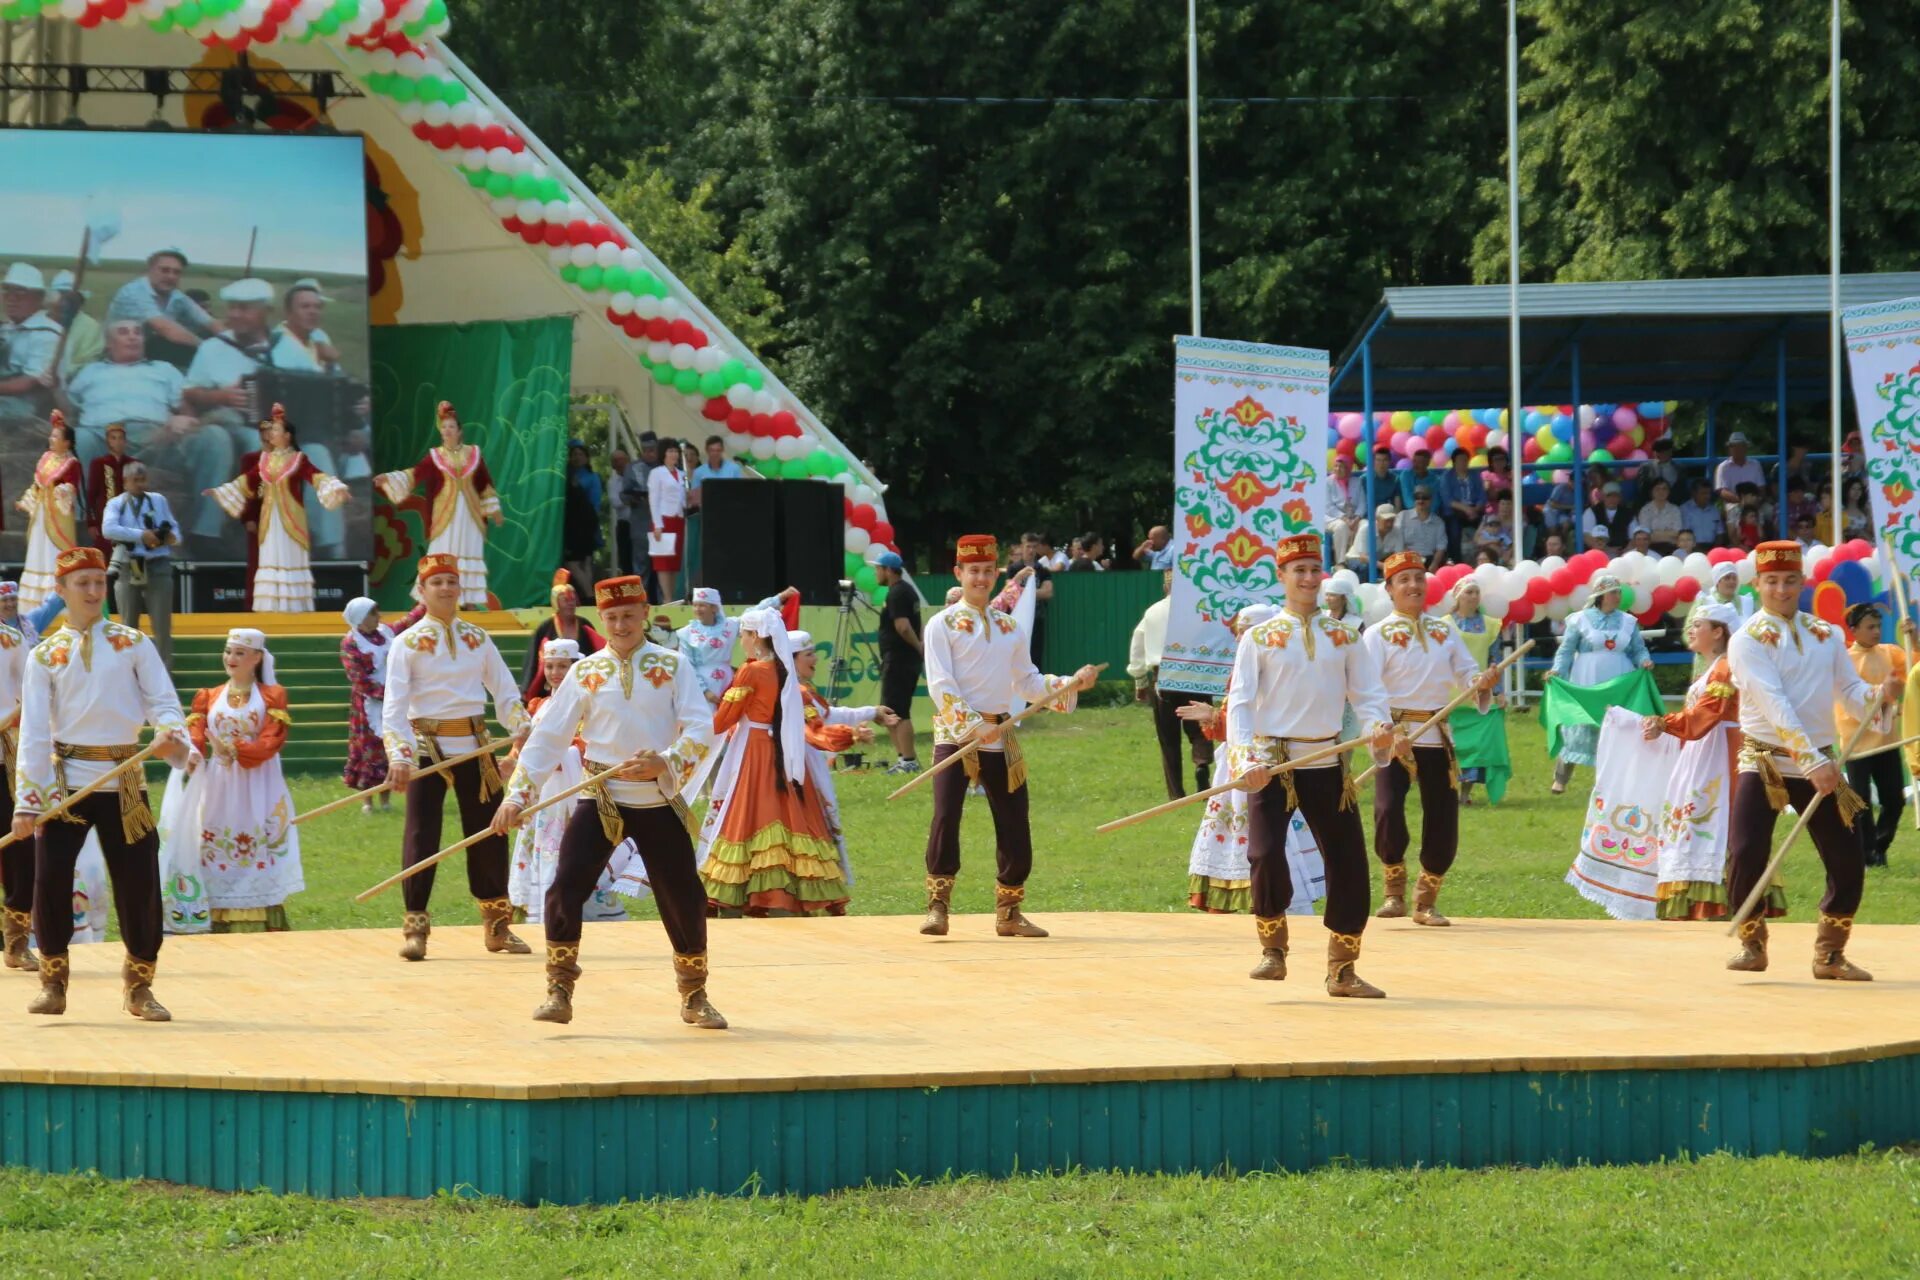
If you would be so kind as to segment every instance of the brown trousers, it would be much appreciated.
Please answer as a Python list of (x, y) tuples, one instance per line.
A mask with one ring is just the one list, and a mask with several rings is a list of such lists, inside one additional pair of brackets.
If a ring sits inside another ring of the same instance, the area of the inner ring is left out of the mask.
[[(34, 906), (35, 864), (38, 840), (22, 840), (0, 851), (0, 883), (4, 888), (4, 906), (13, 911), (30, 914)], [(0, 780), (0, 825), (10, 825), (14, 807), (11, 772)]]
[(112, 887), (117, 917), (126, 952), (137, 960), (155, 962), (164, 936), (157, 834), (152, 832), (129, 844), (124, 838), (119, 792), (105, 789), (79, 801), (68, 813), (82, 820), (75, 823), (56, 818), (40, 828), (35, 845), (34, 931), (43, 954), (63, 957), (69, 949), (75, 928), (73, 886), (76, 863), (89, 828), (97, 833)]
[[(669, 805), (641, 808), (618, 806), (625, 835), (633, 839), (644, 863), (660, 916), (676, 955), (704, 955), (707, 944), (706, 895), (698, 874), (692, 841), (678, 814)], [(562, 836), (554, 878), (545, 898), (545, 936), (549, 943), (577, 943), (581, 937), (583, 908), (608, 862), (615, 843), (607, 838), (593, 799), (578, 800)]]
[[(1018, 790), (1008, 791), (1005, 757), (1001, 751), (981, 751), (975, 755), (995, 831), (998, 883), (1012, 888), (1024, 885), (1032, 868), (1032, 849), (1029, 819), (1030, 780)], [(926, 870), (931, 876), (957, 876), (961, 863), (960, 837), (962, 813), (970, 781), (964, 765), (947, 770), (932, 780), (933, 814), (926, 851)], [(932, 758), (935, 766), (960, 749), (948, 743), (935, 747)]]
[[(1730, 811), (1729, 839), (1731, 863), (1728, 899), (1736, 911), (1758, 882), (1772, 856), (1774, 831), (1779, 815), (1768, 801), (1762, 777), (1752, 770), (1737, 773)], [(1842, 817), (1831, 797), (1811, 817), (1807, 831), (1826, 870), (1826, 890), (1819, 904), (1820, 913), (1851, 918), (1857, 910), (1863, 893), (1865, 856), (1859, 839)], [(1805, 812), (1815, 793), (1812, 784), (1801, 777), (1784, 777), (1789, 801), (1797, 812)], [(1855, 822), (1869, 821), (1864, 813)]]
[[(1327, 895), (1323, 921), (1331, 931), (1356, 935), (1363, 932), (1371, 910), (1371, 884), (1362, 826), (1356, 806), (1342, 807), (1345, 774), (1341, 766), (1297, 768), (1292, 774), (1299, 809), (1318, 844), (1325, 865)], [(1285, 849), (1293, 811), (1286, 788), (1278, 778), (1248, 796), (1252, 912), (1258, 917), (1283, 917), (1294, 894)]]
[[(1451, 780), (1451, 758), (1445, 746), (1415, 744), (1412, 749), (1422, 803), (1422, 829), (1419, 859), (1422, 869), (1435, 875), (1445, 875), (1455, 860), (1458, 845), (1459, 799)], [(1406, 800), (1413, 783), (1404, 764), (1395, 759), (1375, 774), (1374, 813), (1375, 852), (1382, 865), (1402, 865), (1412, 840), (1406, 813)]]
[[(479, 800), (480, 762), (473, 759), (442, 773), (410, 781), (406, 791), (406, 811), (403, 835), (402, 867), (410, 867), (436, 853), (442, 846), (442, 820), (449, 779), (458, 803), (463, 834), (479, 832), (490, 824), (502, 798), (498, 793), (484, 802)], [(505, 836), (494, 835), (465, 850), (469, 889), (476, 900), (498, 899), (508, 896), (509, 842)], [(432, 867), (402, 882), (405, 910), (412, 912), (427, 911), (437, 867)]]

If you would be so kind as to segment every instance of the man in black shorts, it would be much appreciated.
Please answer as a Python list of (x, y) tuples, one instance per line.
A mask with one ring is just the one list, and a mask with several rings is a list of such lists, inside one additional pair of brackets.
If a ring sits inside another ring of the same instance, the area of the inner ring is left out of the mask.
[(888, 729), (898, 757), (887, 773), (919, 773), (911, 711), (915, 691), (921, 680), (923, 667), (921, 604), (917, 591), (906, 579), (903, 561), (896, 552), (883, 552), (874, 563), (877, 576), (888, 592), (881, 612), (878, 641), (881, 657), (881, 705), (892, 709), (900, 719)]

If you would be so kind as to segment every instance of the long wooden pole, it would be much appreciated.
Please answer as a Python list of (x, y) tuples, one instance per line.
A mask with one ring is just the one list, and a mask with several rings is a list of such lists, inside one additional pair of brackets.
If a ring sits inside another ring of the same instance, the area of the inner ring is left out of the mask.
[[(356, 895), (355, 902), (364, 902), (387, 889), (465, 849), (495, 835), (490, 826), (447, 847)], [(558, 804), (611, 778), (627, 766), (623, 763), (597, 773), (564, 790), (527, 807), (520, 812), (522, 818)]]
[[(1236, 779), (1103, 824), (1094, 829), (1102, 834), (1133, 825), (1236, 789), (1240, 786), (1240, 780)], [(1271, 774), (1275, 776), (1331, 758), (1366, 742), (1365, 736), (1320, 748), (1296, 759), (1291, 759), (1271, 768)]]
[[(1476, 692), (1470, 685), (1436, 713), (1418, 726), (1406, 739), (1409, 745), (1436, 724), (1444, 720), (1458, 707)], [(1537, 640), (1529, 639), (1489, 670), (1488, 674), (1498, 675), (1516, 662), (1535, 646)], [(1353, 781), (1356, 787), (1370, 779), (1383, 766), (1375, 764), (1366, 769)]]
[[(391, 789), (391, 782), (383, 782), (324, 804), (294, 818), (291, 823), (296, 826)], [(412, 772), (411, 779), (419, 779), (444, 772), (466, 762), (511, 746), (514, 739), (506, 738), (442, 761), (437, 764)]]
[[(95, 793), (111, 781), (140, 767), (164, 745), (157, 735), (155, 739), (134, 755), (123, 761), (52, 808), (36, 816), (35, 823), (37, 828), (71, 810), (78, 802)], [(4, 838), (0, 838), (0, 848), (6, 848), (21, 839), (9, 832)]]
[[(979, 751), (982, 744), (977, 736), (951, 755), (914, 777), (887, 797), (889, 801), (897, 799)], [(1002, 731), (1012, 728), (1027, 717), (1072, 693), (1082, 691), (1077, 684), (1058, 690), (1001, 723)], [(1109, 664), (1101, 663), (1093, 667), (1096, 675), (1106, 669)]]
[[(1730, 922), (1727, 932), (1731, 937), (1759, 905), (1785, 857), (1829, 795), (1817, 792), (1780, 846)], [(1838, 760), (1834, 762), (1837, 771), (1852, 756), (1853, 750), (1878, 714), (1884, 697), (1883, 693), (1876, 693), (1874, 700), (1849, 739)]]

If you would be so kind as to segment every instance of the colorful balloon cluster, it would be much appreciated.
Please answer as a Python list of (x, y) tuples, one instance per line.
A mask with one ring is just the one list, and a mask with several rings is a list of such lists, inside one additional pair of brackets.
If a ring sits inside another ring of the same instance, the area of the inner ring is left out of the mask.
[[(1501, 448), (1512, 454), (1511, 440), (1519, 439), (1521, 464), (1558, 465), (1572, 463), (1576, 446), (1589, 465), (1635, 464), (1647, 460), (1654, 441), (1667, 431), (1673, 403), (1649, 402), (1637, 404), (1536, 406), (1525, 410), (1518, 434), (1509, 429), (1509, 410), (1496, 408), (1375, 413), (1374, 447), (1385, 446), (1393, 452), (1396, 469), (1410, 469), (1414, 455), (1425, 453), (1440, 465), (1464, 449), (1475, 467), (1485, 467), (1488, 449)], [(1365, 415), (1353, 412), (1329, 414), (1330, 458), (1341, 455), (1361, 466), (1359, 454), (1366, 444)]]
[[(1655, 627), (1710, 588), (1717, 565), (1734, 564), (1743, 591), (1750, 592), (1755, 565), (1744, 549), (1716, 548), (1682, 557), (1649, 555), (1631, 551), (1614, 558), (1599, 550), (1507, 566), (1454, 564), (1427, 575), (1427, 607), (1438, 608), (1467, 580), (1479, 587), (1484, 615), (1503, 625), (1522, 625), (1541, 619), (1558, 621), (1590, 603), (1592, 579), (1604, 569), (1621, 583), (1620, 608), (1634, 615), (1643, 627)], [(1844, 629), (1843, 612), (1854, 604), (1887, 601), (1885, 569), (1870, 543), (1855, 539), (1832, 549), (1816, 544), (1804, 558), (1807, 580), (1800, 607)], [(1350, 570), (1338, 571), (1352, 581), (1356, 599), (1368, 624), (1383, 618), (1392, 607), (1383, 586), (1357, 582)]]
[[(729, 453), (766, 475), (839, 482), (849, 505), (848, 547), (891, 549), (892, 537), (875, 479), (840, 454), (830, 436), (807, 427), (767, 386), (762, 370), (714, 342), (705, 313), (683, 296), (662, 264), (599, 216), (507, 121), (497, 116), (432, 49), (448, 27), (446, 0), (0, 0), (0, 21), (62, 18), (91, 29), (103, 22), (146, 22), (155, 32), (181, 32), (206, 45), (242, 50), (252, 45), (325, 40), (371, 97), (386, 101), (416, 136), (449, 160), (505, 230), (532, 246), (543, 246), (562, 280), (583, 292), (637, 348), (638, 361), (661, 386), (671, 388), (727, 438)], [(883, 538), (850, 522), (853, 509), (873, 508), (873, 526), (887, 530)]]

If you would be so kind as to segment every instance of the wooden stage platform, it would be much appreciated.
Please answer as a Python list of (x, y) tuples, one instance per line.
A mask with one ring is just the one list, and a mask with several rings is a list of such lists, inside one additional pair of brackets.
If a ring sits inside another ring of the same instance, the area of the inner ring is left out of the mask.
[(1316, 920), (1296, 919), (1292, 979), (1276, 985), (1244, 978), (1258, 951), (1247, 918), (1136, 914), (1043, 914), (1050, 941), (995, 939), (988, 917), (960, 916), (947, 940), (921, 939), (908, 917), (714, 922), (711, 995), (734, 1029), (702, 1033), (678, 1022), (665, 938), (655, 922), (587, 926), (575, 1022), (559, 1028), (528, 1019), (544, 992), (540, 957), (487, 956), (474, 928), (438, 928), (427, 964), (397, 960), (398, 930), (170, 939), (156, 988), (177, 1020), (139, 1025), (118, 1011), (118, 946), (77, 947), (67, 1016), (28, 1017), (32, 978), (0, 972), (0, 1158), (10, 1165), (337, 1196), (479, 1192), (523, 1202), (591, 1202), (710, 1191), (820, 1192), (874, 1180), (1077, 1167), (1173, 1170), (1619, 1162), (1707, 1152), (1824, 1154), (1920, 1138), (1920, 927), (1861, 926), (1850, 953), (1881, 980), (1860, 986), (1813, 982), (1808, 971), (1812, 926), (1775, 926), (1773, 972), (1736, 976), (1720, 968), (1730, 944), (1717, 926), (1462, 919), (1450, 931), (1375, 921), (1361, 968), (1389, 1000), (1331, 1001), (1320, 987), (1325, 934)]

